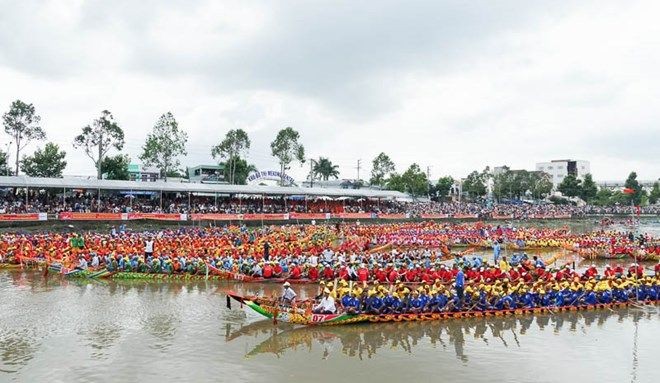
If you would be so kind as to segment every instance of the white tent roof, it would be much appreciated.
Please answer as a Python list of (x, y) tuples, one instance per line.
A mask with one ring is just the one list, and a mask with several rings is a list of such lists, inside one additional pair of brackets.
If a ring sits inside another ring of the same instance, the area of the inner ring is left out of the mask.
[(103, 180), (99, 180), (95, 178), (45, 178), (22, 176), (0, 176), (0, 187), (75, 189), (140, 191), (214, 193), (233, 194), (286, 195), (301, 195), (314, 196), (382, 198), (387, 199), (401, 198), (407, 195), (397, 191), (363, 189), (315, 188), (269, 186), (213, 184), (169, 182), (146, 182)]

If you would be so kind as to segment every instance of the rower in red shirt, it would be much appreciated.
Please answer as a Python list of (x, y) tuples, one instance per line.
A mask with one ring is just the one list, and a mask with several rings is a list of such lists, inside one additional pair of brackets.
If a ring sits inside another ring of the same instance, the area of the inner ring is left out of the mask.
[(643, 266), (640, 265), (636, 263), (632, 263), (628, 270), (628, 272), (632, 275), (637, 275), (638, 278), (643, 276), (644, 270)]
[(334, 271), (330, 266), (326, 264), (325, 268), (323, 270), (323, 275), (324, 279), (329, 280), (330, 280), (334, 279), (335, 275)]
[(262, 274), (263, 278), (272, 278), (273, 274), (273, 268), (270, 263), (266, 263), (262, 271)]
[(616, 273), (614, 269), (612, 269), (610, 265), (606, 265), (604, 272), (605, 277), (610, 277), (615, 276)]
[(273, 276), (276, 277), (281, 277), (283, 270), (279, 262), (276, 262), (274, 266), (273, 267)]
[(294, 264), (294, 265), (291, 269), (289, 277), (291, 279), (299, 279), (301, 276), (302, 272), (300, 267), (296, 264)]
[(313, 281), (314, 281), (318, 280), (319, 274), (319, 272), (317, 268), (315, 267), (310, 267), (308, 271), (308, 278)]
[(363, 282), (365, 282), (369, 280), (369, 272), (365, 265), (363, 264), (362, 263), (360, 267), (357, 271), (358, 279), (358, 281)]
[(387, 277), (388, 282), (393, 283), (398, 280), (399, 276), (399, 274), (396, 268), (392, 268)]
[(584, 275), (585, 279), (589, 279), (595, 277), (598, 273), (598, 272), (595, 265), (594, 264), (590, 264), (592, 265), (585, 271), (583, 275)]

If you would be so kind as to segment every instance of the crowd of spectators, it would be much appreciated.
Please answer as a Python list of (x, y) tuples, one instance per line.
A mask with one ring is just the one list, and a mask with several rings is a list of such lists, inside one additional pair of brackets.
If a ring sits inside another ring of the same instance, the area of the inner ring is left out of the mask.
[(468, 215), (484, 218), (495, 216), (512, 216), (518, 219), (530, 218), (536, 216), (560, 216), (583, 217), (587, 215), (612, 215), (645, 214), (660, 215), (660, 205), (654, 205), (638, 207), (626, 205), (608, 206), (587, 206), (558, 205), (549, 203), (535, 204), (511, 204), (460, 202), (406, 202), (387, 200), (377, 200), (346, 198), (333, 199), (329, 198), (306, 199), (298, 197), (265, 197), (257, 196), (242, 198), (219, 196), (208, 196), (168, 193), (162, 196), (158, 194), (123, 194), (110, 192), (102, 194), (77, 192), (78, 193), (56, 194), (42, 193), (35, 191), (27, 196), (23, 193), (12, 193), (6, 192), (0, 196), (0, 214), (44, 212), (54, 214), (61, 212), (152, 213), (215, 213), (238, 214), (279, 213), (353, 213), (406, 214), (412, 217), (419, 217), (425, 214)]

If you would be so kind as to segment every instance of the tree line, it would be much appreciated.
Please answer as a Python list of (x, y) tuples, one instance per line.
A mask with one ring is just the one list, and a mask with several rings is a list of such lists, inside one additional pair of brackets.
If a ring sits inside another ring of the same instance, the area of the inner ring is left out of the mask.
[[(31, 156), (23, 154), (25, 148), (30, 142), (46, 141), (46, 134), (41, 125), (41, 118), (37, 113), (34, 106), (17, 99), (10, 106), (9, 111), (3, 114), (3, 126), (10, 139), (7, 145), (7, 151), (0, 151), (0, 175), (18, 175), (20, 170), (28, 176), (41, 177), (61, 177), (67, 164), (65, 151), (53, 142), (47, 142), (43, 148), (37, 148)], [(73, 147), (81, 151), (92, 161), (99, 179), (125, 180), (129, 179), (128, 167), (131, 161), (129, 156), (122, 153), (111, 155), (111, 151), (121, 151), (125, 144), (124, 131), (109, 110), (103, 110), (100, 116), (84, 127), (73, 139)], [(147, 136), (139, 158), (144, 165), (156, 167), (164, 179), (175, 176), (182, 176), (180, 157), (187, 155), (186, 147), (188, 136), (170, 111), (160, 116)], [(210, 155), (225, 165), (225, 176), (230, 184), (244, 184), (250, 172), (257, 169), (245, 159), (251, 144), (248, 134), (243, 129), (231, 129), (219, 143), (211, 147)], [(305, 163), (305, 151), (298, 132), (288, 127), (279, 131), (275, 139), (271, 144), (271, 153), (278, 161), (284, 183), (284, 174), (293, 162)], [(318, 161), (314, 161), (313, 173), (326, 180), (330, 177), (338, 177), (338, 166), (334, 165), (326, 158), (321, 157)], [(14, 165), (9, 165), (10, 160), (8, 154), (10, 145), (15, 152)]]

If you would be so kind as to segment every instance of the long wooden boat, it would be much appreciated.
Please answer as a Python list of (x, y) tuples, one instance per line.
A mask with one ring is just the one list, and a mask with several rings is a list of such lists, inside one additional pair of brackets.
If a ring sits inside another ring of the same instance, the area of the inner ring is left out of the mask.
[(106, 270), (108, 269), (92, 270), (84, 270), (75, 269), (67, 271), (61, 273), (67, 278), (90, 279), (106, 279), (111, 277), (116, 273)]
[[(265, 301), (261, 302), (257, 299), (253, 300), (230, 291), (227, 294), (227, 305), (231, 308), (231, 299), (246, 306), (274, 322), (282, 322), (300, 325), (334, 325), (354, 323), (396, 322), (417, 321), (429, 321), (455, 319), (504, 316), (545, 313), (550, 313), (626, 307), (635, 302), (617, 302), (609, 304), (603, 304), (576, 306), (521, 308), (502, 310), (476, 311), (443, 312), (439, 313), (399, 314), (351, 314), (347, 313), (329, 314), (312, 314), (309, 308), (283, 307)], [(660, 301), (645, 301), (644, 303), (656, 304)]]

